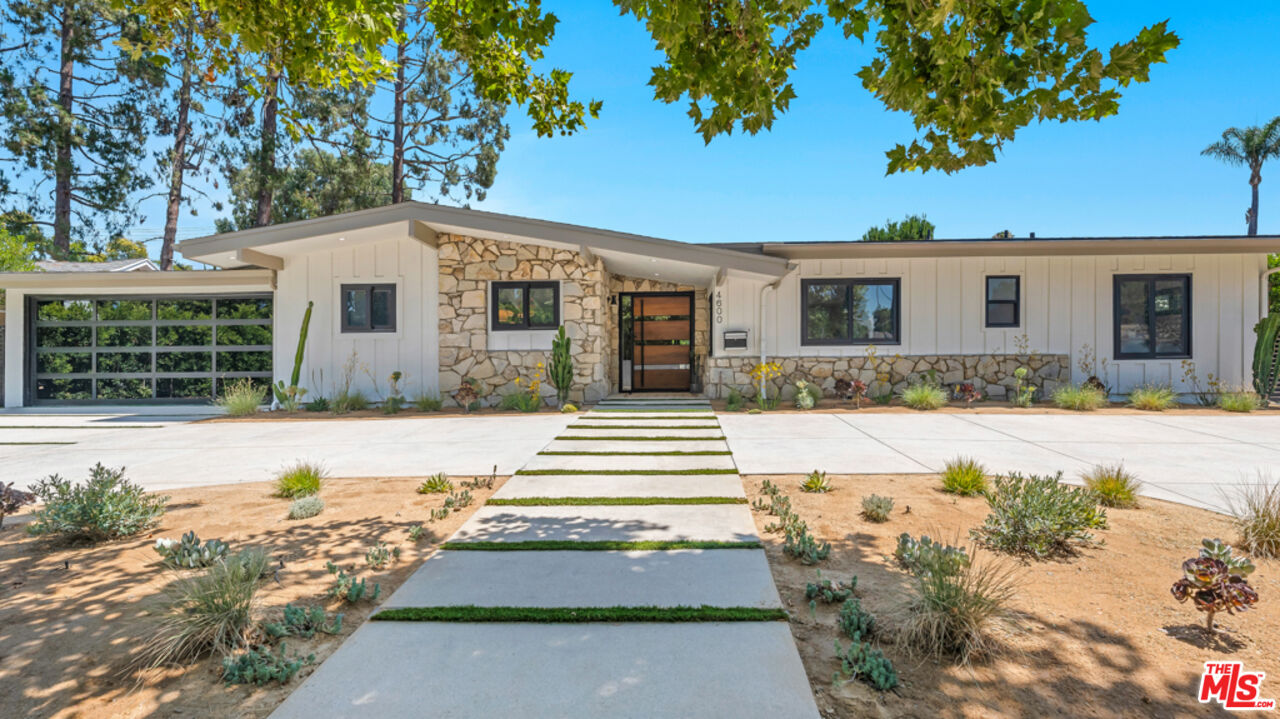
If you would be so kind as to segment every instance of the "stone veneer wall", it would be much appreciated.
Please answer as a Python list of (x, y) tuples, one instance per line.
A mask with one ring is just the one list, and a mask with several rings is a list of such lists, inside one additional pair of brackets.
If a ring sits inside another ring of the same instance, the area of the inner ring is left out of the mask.
[(607, 287), (602, 259), (587, 260), (578, 252), (454, 235), (439, 236), (439, 273), (440, 395), (449, 402), (465, 376), (479, 380), (485, 391), (485, 404), (496, 405), (503, 395), (517, 390), (516, 377), (529, 378), (540, 361), (544, 364), (542, 395), (553, 399), (556, 391), (545, 380), (545, 365), (549, 360), (551, 350), (488, 350), (488, 319), (489, 281), (522, 280), (561, 280), (562, 323), (572, 340), (575, 380), (570, 392), (570, 402), (593, 402), (610, 394), (606, 368), (609, 363), (606, 329), (608, 324)]
[[(807, 357), (797, 358), (773, 357), (769, 359), (782, 365), (783, 375), (772, 382), (775, 391), (781, 391), (784, 398), (790, 399), (796, 392), (792, 383), (797, 379), (816, 381), (822, 388), (825, 396), (832, 396), (836, 379), (860, 379), (868, 385), (868, 396), (877, 396), (889, 392), (898, 393), (913, 380), (925, 375), (932, 369), (943, 384), (949, 386), (969, 382), (995, 399), (1004, 399), (1016, 385), (1015, 370), (1021, 366), (1029, 367), (1029, 381), (1042, 390), (1036, 399), (1046, 398), (1055, 388), (1071, 382), (1070, 356), (1062, 354), (1014, 355), (1002, 354), (978, 355), (882, 355), (874, 359), (867, 357)], [(759, 358), (735, 357), (710, 358), (707, 396), (714, 398), (727, 397), (730, 388), (737, 387), (746, 397), (753, 397), (756, 390), (749, 374)]]
[[(610, 275), (608, 281), (610, 297), (616, 297), (623, 292), (694, 292), (694, 355), (697, 359), (705, 380), (710, 342), (709, 307), (705, 288), (700, 288), (688, 285), (616, 275)], [(617, 359), (620, 354), (617, 320), (618, 307), (610, 304), (608, 315), (608, 331), (609, 353), (612, 360), (609, 364), (607, 375), (612, 387), (620, 387), (619, 378), (619, 369)]]

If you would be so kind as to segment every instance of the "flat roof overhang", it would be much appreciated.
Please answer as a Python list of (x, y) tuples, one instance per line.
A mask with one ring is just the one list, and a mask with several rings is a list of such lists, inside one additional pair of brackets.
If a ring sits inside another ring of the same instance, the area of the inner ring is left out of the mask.
[[(753, 246), (763, 253), (792, 260), (862, 258), (925, 258), (958, 257), (1124, 255), (1155, 254), (1256, 254), (1280, 252), (1280, 236), (1234, 236), (1078, 238), (1039, 238), (935, 240), (868, 242), (763, 243)], [(740, 245), (741, 250), (746, 250), (748, 245)]]
[[(573, 250), (600, 256), (612, 272), (656, 279), (703, 285), (722, 269), (769, 278), (778, 278), (789, 270), (786, 259), (715, 246), (681, 242), (549, 221), (415, 202), (405, 203), (315, 219), (190, 239), (178, 244), (178, 250), (188, 259), (222, 267), (265, 266), (281, 269), (283, 258), (321, 250), (408, 237), (435, 246), (440, 233)], [(666, 268), (645, 273), (656, 263)]]
[(274, 271), (266, 269), (236, 269), (232, 270), (149, 272), (34, 272), (0, 273), (0, 288), (33, 293), (48, 291), (63, 293), (70, 292), (152, 292), (183, 292), (272, 291), (275, 285)]

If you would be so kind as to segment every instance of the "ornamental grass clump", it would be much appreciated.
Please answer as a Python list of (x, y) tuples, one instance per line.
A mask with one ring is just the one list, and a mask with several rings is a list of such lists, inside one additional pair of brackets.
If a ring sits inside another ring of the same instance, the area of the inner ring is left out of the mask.
[(1144, 385), (1131, 391), (1129, 395), (1129, 405), (1139, 410), (1152, 411), (1162, 411), (1173, 407), (1178, 397), (1171, 387), (1160, 385)]
[(279, 471), (274, 481), (274, 496), (291, 499), (314, 495), (319, 493), (322, 483), (328, 476), (327, 469), (319, 463), (300, 460)]
[(138, 667), (149, 668), (186, 663), (212, 652), (227, 655), (248, 645), (256, 626), (252, 616), (256, 603), (256, 595), (260, 580), (267, 571), (270, 561), (267, 553), (259, 549), (248, 549), (213, 564), (200, 574), (181, 579), (165, 590), (165, 599), (155, 614), (156, 624), (145, 643), (137, 661)]
[(1107, 398), (1104, 391), (1092, 385), (1069, 385), (1055, 389), (1051, 395), (1051, 399), (1058, 408), (1079, 411), (1092, 411), (1107, 405)]
[(977, 556), (976, 547), (954, 553), (929, 551), (919, 553), (904, 617), (896, 638), (901, 648), (936, 659), (947, 659), (963, 664), (990, 656), (999, 647), (993, 632), (998, 626), (1014, 623), (1015, 617), (1009, 606), (1016, 594), (1017, 576), (1014, 569), (1005, 563)]
[(1258, 594), (1247, 582), (1246, 578), (1256, 567), (1245, 557), (1235, 555), (1230, 547), (1218, 539), (1204, 539), (1197, 557), (1186, 560), (1182, 566), (1183, 577), (1172, 585), (1171, 593), (1180, 603), (1191, 599), (1197, 610), (1206, 614), (1206, 629), (1211, 633), (1215, 631), (1214, 618), (1217, 613), (1225, 611), (1229, 614), (1245, 611), (1258, 601)]
[(25, 529), (30, 535), (51, 535), (63, 540), (96, 542), (133, 536), (156, 527), (164, 514), (169, 497), (149, 494), (142, 487), (125, 480), (123, 468), (111, 469), (97, 463), (90, 471), (90, 478), (83, 483), (73, 483), (56, 474), (39, 481), (30, 489), (44, 506), (33, 513), (33, 520)]
[(928, 411), (938, 409), (947, 404), (947, 391), (938, 385), (925, 381), (919, 381), (908, 386), (901, 392), (901, 398), (904, 404), (913, 409)]
[(1253, 391), (1241, 389), (1222, 393), (1218, 398), (1217, 406), (1225, 411), (1247, 413), (1262, 408), (1265, 404), (1260, 396)]
[(255, 385), (251, 379), (244, 378), (225, 385), (221, 394), (215, 401), (216, 405), (223, 408), (227, 415), (234, 417), (251, 415), (257, 413), (264, 400), (266, 392), (262, 387)]
[(1077, 548), (1094, 543), (1093, 530), (1107, 528), (1106, 511), (1099, 507), (1097, 496), (1088, 489), (1073, 487), (1061, 483), (1062, 472), (1053, 476), (1023, 475), (1016, 473), (994, 479), (986, 495), (991, 510), (981, 526), (971, 532), (974, 539), (997, 551), (1028, 556), (1040, 559), (1073, 553)]
[(1114, 465), (1098, 465), (1082, 474), (1082, 479), (1086, 488), (1093, 492), (1103, 506), (1110, 508), (1136, 508), (1138, 504), (1138, 493), (1141, 487), (1141, 483), (1136, 476), (1124, 469), (1122, 464)]
[(942, 483), (944, 491), (962, 496), (971, 496), (985, 492), (987, 487), (987, 470), (982, 464), (972, 458), (958, 457), (945, 463), (942, 475)]
[(1239, 536), (1237, 546), (1256, 557), (1268, 559), (1280, 558), (1280, 483), (1264, 473), (1259, 473), (1256, 483), (1239, 485), (1233, 493), (1225, 496), (1226, 503)]

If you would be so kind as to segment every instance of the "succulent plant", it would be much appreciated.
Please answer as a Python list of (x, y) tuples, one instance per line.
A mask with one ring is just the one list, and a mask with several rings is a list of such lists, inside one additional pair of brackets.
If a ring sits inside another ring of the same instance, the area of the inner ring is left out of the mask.
[(1197, 610), (1206, 613), (1206, 630), (1214, 632), (1214, 614), (1225, 611), (1229, 614), (1246, 610), (1259, 600), (1257, 592), (1246, 581), (1245, 576), (1254, 571), (1255, 567), (1247, 558), (1234, 555), (1230, 546), (1217, 539), (1204, 539), (1198, 557), (1186, 560), (1182, 566), (1183, 576), (1170, 587), (1174, 598), (1181, 602), (1191, 599)]
[(179, 540), (168, 538), (158, 538), (153, 548), (161, 557), (163, 564), (169, 567), (187, 569), (204, 568), (224, 559), (229, 552), (229, 545), (217, 539), (212, 539), (202, 544), (199, 538), (194, 531), (189, 531)]
[(809, 493), (825, 493), (830, 491), (832, 487), (826, 477), (826, 473), (815, 469), (813, 472), (809, 473), (806, 480), (801, 485), (801, 491)]
[(922, 535), (918, 541), (908, 533), (904, 533), (899, 536), (894, 556), (901, 566), (912, 574), (919, 576), (929, 573), (930, 568), (940, 568), (949, 572), (957, 572), (969, 563), (970, 559), (964, 548), (936, 542), (926, 535)]
[(806, 584), (805, 598), (811, 602), (811, 607), (815, 605), (818, 600), (828, 604), (844, 602), (852, 596), (857, 586), (857, 576), (852, 577), (849, 582), (833, 582), (829, 579), (824, 579), (818, 570), (816, 581)]

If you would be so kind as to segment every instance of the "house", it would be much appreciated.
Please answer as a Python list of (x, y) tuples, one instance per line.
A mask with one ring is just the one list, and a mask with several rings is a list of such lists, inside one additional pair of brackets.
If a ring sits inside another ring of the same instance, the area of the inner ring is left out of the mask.
[(773, 385), (806, 377), (830, 390), (838, 378), (863, 379), (874, 395), (899, 389), (910, 379), (930, 373), (946, 384), (969, 382), (999, 398), (1012, 386), (1019, 366), (1044, 390), (1097, 375), (1117, 393), (1147, 383), (1168, 384), (1187, 394), (1205, 388), (1210, 376), (1228, 386), (1249, 384), (1254, 325), (1265, 311), (1266, 254), (1280, 251), (1280, 237), (1021, 238), (874, 243), (835, 241), (693, 244), (492, 213), (411, 202), (364, 211), (187, 240), (177, 246), (184, 258), (220, 269), (184, 272), (53, 272), (0, 274), (0, 286), (9, 291), (6, 406), (105, 402), (208, 401), (228, 380), (289, 381), (305, 311), (313, 306), (299, 382), (315, 398), (349, 387), (375, 399), (386, 395), (390, 373), (400, 371), (405, 394), (451, 394), (466, 377), (479, 382), (491, 404), (539, 369), (561, 324), (573, 339), (575, 378), (571, 398), (590, 402), (620, 391), (697, 391), (720, 398), (735, 386), (752, 395), (750, 369), (763, 360), (780, 362), (785, 373)]

